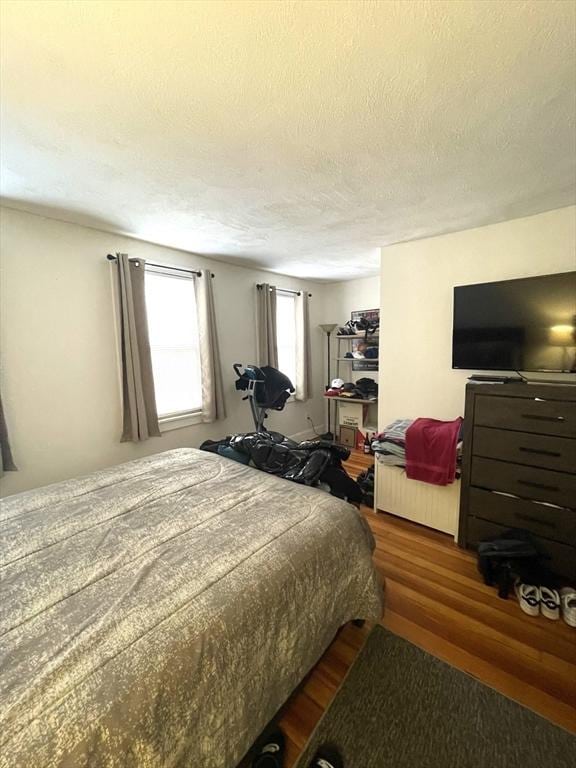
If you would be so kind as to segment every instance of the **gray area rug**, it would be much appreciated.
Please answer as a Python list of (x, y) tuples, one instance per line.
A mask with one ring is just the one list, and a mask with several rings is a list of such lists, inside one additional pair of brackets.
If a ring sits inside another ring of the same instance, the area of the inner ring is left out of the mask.
[(573, 768), (576, 764), (576, 737), (406, 641), (377, 626), (370, 635), (333, 701), (317, 726), (297, 766), (306, 768), (320, 744), (331, 743), (338, 746), (343, 755), (345, 768)]

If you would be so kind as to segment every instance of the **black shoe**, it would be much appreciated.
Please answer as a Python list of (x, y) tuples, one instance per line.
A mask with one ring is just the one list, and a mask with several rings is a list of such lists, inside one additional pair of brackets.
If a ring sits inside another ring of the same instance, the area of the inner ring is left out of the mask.
[(326, 745), (319, 748), (308, 768), (344, 768), (344, 764), (339, 752), (336, 748), (330, 745)]
[(266, 732), (257, 740), (254, 749), (254, 758), (252, 762), (252, 768), (282, 768), (284, 764), (285, 746), (285, 738), (281, 730), (277, 728)]

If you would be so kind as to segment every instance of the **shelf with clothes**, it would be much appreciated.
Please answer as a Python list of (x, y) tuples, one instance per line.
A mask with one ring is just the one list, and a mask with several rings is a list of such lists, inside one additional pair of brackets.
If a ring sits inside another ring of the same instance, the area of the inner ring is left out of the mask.
[[(353, 356), (355, 352), (362, 352), (370, 348), (378, 348), (379, 333), (362, 333), (360, 334), (343, 334), (334, 336), (337, 340), (336, 365), (336, 378), (341, 380), (341, 365), (351, 363), (351, 372), (349, 366), (346, 367), (347, 376), (353, 375), (355, 383), (359, 378), (371, 378), (377, 383), (379, 357), (357, 357)], [(370, 398), (350, 397), (334, 395), (329, 398), (335, 401), (334, 416), (334, 434), (338, 434), (338, 429), (340, 422), (340, 412), (339, 407), (340, 403), (360, 403), (367, 406), (378, 404), (377, 391), (375, 396)], [(344, 340), (347, 344), (341, 344)], [(347, 352), (349, 356), (345, 356)]]

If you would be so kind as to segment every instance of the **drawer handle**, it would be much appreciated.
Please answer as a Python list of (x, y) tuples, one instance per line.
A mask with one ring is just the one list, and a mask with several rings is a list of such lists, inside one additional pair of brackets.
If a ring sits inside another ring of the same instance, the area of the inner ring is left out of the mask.
[(555, 457), (560, 457), (561, 453), (559, 452), (541, 449), (530, 448), (521, 446), (519, 449), (522, 452), (546, 456)]
[(553, 486), (545, 484), (527, 480), (523, 480), (519, 479), (517, 483), (527, 486), (543, 490), (552, 491), (556, 492), (559, 490), (557, 486)]
[(564, 416), (550, 416), (538, 414), (522, 414), (523, 418), (542, 421), (563, 422), (566, 420)]
[(536, 523), (539, 525), (545, 526), (551, 528), (555, 528), (556, 526), (554, 523), (547, 520), (542, 520), (531, 515), (522, 513), (515, 513), (515, 517), (519, 519)]

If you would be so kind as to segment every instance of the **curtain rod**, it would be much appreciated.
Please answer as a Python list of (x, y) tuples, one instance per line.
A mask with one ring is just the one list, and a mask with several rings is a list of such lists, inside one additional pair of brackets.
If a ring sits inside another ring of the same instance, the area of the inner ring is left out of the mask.
[[(289, 289), (279, 288), (275, 289), (279, 292), (283, 293), (287, 293), (296, 295), (300, 296), (302, 292)], [(264, 284), (256, 284), (257, 289), (262, 289), (263, 285)], [(312, 293), (308, 293), (308, 297), (312, 297)]]
[[(144, 261), (146, 265), (163, 269), (177, 271), (192, 274), (200, 278), (202, 274), (200, 270), (189, 269), (189, 268), (167, 265), (151, 262), (136, 258), (129, 260), (133, 261)], [(110, 261), (117, 261), (117, 255), (111, 254), (107, 254), (107, 259)], [(214, 278), (214, 274), (210, 273), (212, 278)]]

